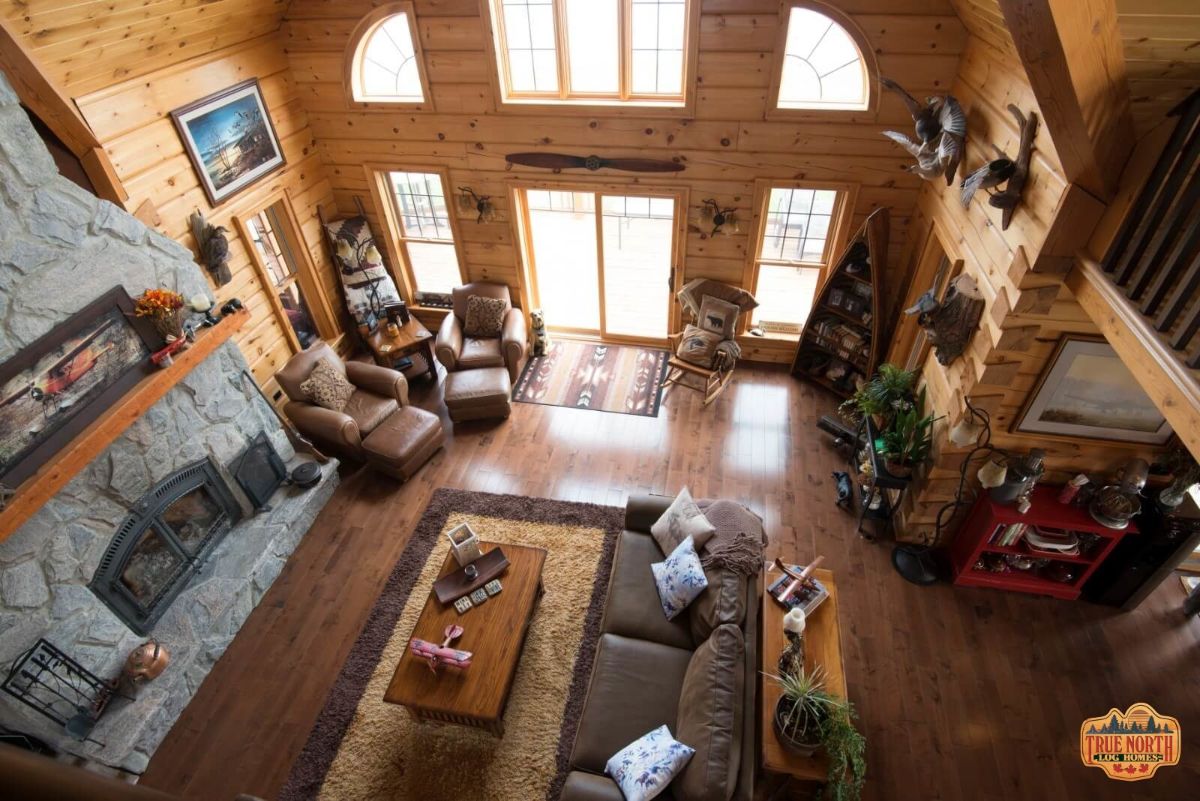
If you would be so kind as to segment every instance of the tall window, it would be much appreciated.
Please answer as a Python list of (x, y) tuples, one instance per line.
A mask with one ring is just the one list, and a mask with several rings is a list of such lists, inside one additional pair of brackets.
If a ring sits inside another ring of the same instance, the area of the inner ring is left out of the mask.
[(860, 110), (868, 107), (868, 72), (859, 48), (846, 29), (825, 14), (803, 6), (793, 6), (790, 10), (776, 106), (782, 109), (833, 109)]
[(432, 302), (441, 306), (452, 289), (463, 282), (441, 174), (425, 172), (389, 172), (388, 180), (398, 228), (397, 241), (408, 269), (417, 304)]
[(762, 216), (762, 231), (756, 258), (756, 285), (754, 293), (760, 304), (754, 311), (753, 322), (773, 333), (800, 333), (807, 318), (817, 289), (822, 269), (828, 263), (830, 239), (841, 204), (841, 192), (829, 189), (775, 187), (770, 189)]
[(404, 103), (422, 103), (427, 99), (422, 74), (421, 54), (414, 31), (411, 3), (396, 3), (379, 10), (385, 15), (373, 22), (367, 21), (365, 31), (358, 40), (351, 61), (351, 91), (355, 101)]
[(684, 104), (690, 33), (689, 15), (696, 13), (697, 0), (490, 0), (503, 97), (507, 101), (591, 101), (600, 102), (623, 101), (662, 105)]

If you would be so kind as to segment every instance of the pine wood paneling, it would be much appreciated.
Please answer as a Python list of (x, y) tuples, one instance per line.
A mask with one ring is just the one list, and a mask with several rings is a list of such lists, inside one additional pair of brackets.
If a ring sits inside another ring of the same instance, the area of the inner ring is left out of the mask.
[(1137, 131), (1142, 134), (1160, 124), (1170, 110), (1200, 86), (1200, 5), (1190, 0), (1116, 0), (1119, 26), (1122, 38), (1131, 95), (1131, 109)]

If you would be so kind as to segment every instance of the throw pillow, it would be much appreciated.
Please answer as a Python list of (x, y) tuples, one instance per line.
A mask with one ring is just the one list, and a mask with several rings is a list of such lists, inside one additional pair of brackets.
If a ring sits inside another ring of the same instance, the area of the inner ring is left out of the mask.
[(344, 373), (326, 359), (321, 359), (304, 382), (300, 386), (301, 391), (315, 404), (339, 412), (344, 408), (355, 390), (354, 385), (349, 382)]
[(674, 739), (665, 724), (641, 737), (615, 754), (606, 764), (605, 772), (615, 780), (626, 801), (649, 801), (661, 794), (692, 757), (694, 749)]
[(700, 328), (691, 324), (687, 324), (683, 333), (676, 351), (676, 356), (691, 364), (708, 369), (713, 369), (715, 356), (718, 346), (722, 340), (720, 335)]
[(671, 787), (675, 801), (729, 801), (736, 789), (741, 765), (743, 717), (745, 710), (746, 655), (743, 633), (737, 626), (726, 624), (716, 629), (711, 636), (695, 650), (686, 669), (679, 697), (676, 731), (687, 742), (695, 743), (695, 754)]
[(651, 533), (664, 555), (671, 554), (686, 538), (691, 537), (694, 541), (696, 550), (702, 549), (714, 532), (715, 528), (692, 499), (689, 490), (685, 487), (679, 493), (673, 502), (663, 514), (651, 527)]
[(746, 290), (707, 278), (698, 278), (687, 283), (676, 295), (685, 310), (691, 313), (693, 317), (698, 317), (702, 298), (706, 295), (718, 298), (735, 304), (743, 311), (750, 311), (758, 306), (756, 299)]
[(668, 620), (674, 620), (707, 586), (707, 580), (692, 538), (688, 536), (663, 562), (651, 564), (651, 568), (664, 613)]
[(734, 333), (734, 329), (740, 309), (737, 305), (711, 296), (706, 295), (703, 298), (698, 319), (699, 326), (703, 329), (720, 335), (722, 339), (730, 339)]
[(468, 299), (467, 311), (464, 323), (464, 334), (469, 337), (476, 337), (495, 338), (501, 335), (508, 304), (504, 299), (471, 295)]

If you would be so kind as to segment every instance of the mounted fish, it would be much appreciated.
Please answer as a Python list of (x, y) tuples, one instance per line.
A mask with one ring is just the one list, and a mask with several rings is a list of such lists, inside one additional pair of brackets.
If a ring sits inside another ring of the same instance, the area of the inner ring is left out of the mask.
[(985, 304), (973, 277), (963, 274), (952, 281), (942, 302), (937, 300), (932, 289), (921, 296), (913, 306), (905, 310), (906, 315), (918, 314), (918, 324), (926, 331), (928, 339), (934, 348), (937, 360), (941, 365), (948, 365), (962, 354), (979, 324)]
[[(1037, 114), (1031, 111), (1027, 118), (1015, 105), (1009, 104), (1007, 108), (1016, 120), (1020, 130), (1020, 139), (1018, 155), (1015, 161), (1011, 159), (999, 148), (993, 145), (997, 158), (965, 177), (960, 185), (962, 206), (967, 208), (978, 189), (985, 189), (989, 195), (988, 204), (1002, 210), (1001, 227), (1005, 231), (1010, 224), (1013, 212), (1020, 201), (1024, 186), (1027, 179), (1033, 141), (1037, 127)], [(1007, 185), (1001, 190), (995, 189), (1002, 183)]]
[(917, 163), (906, 168), (910, 172), (926, 180), (933, 180), (944, 175), (948, 186), (952, 185), (963, 153), (967, 127), (965, 114), (957, 100), (951, 95), (927, 97), (925, 103), (921, 104), (894, 81), (881, 77), (880, 81), (883, 86), (899, 95), (913, 119), (917, 142), (897, 131), (885, 131), (884, 135), (902, 146), (915, 158)]
[(204, 264), (219, 287), (230, 283), (232, 276), (228, 265), (229, 253), (228, 241), (225, 235), (228, 230), (223, 227), (209, 225), (200, 211), (196, 210), (189, 218), (190, 226), (197, 245), (198, 251)]

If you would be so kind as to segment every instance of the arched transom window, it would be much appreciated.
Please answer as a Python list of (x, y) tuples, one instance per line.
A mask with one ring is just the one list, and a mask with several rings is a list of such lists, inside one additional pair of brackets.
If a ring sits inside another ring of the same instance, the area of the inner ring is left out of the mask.
[(353, 55), (351, 85), (354, 101), (365, 101), (405, 103), (422, 103), (427, 99), (422, 74), (421, 54), (416, 42), (411, 3), (389, 5), (389, 13), (367, 26)]
[(777, 107), (783, 109), (833, 109), (860, 110), (868, 107), (868, 71), (859, 47), (844, 27), (826, 15), (805, 6), (794, 6), (790, 10), (779, 88)]

